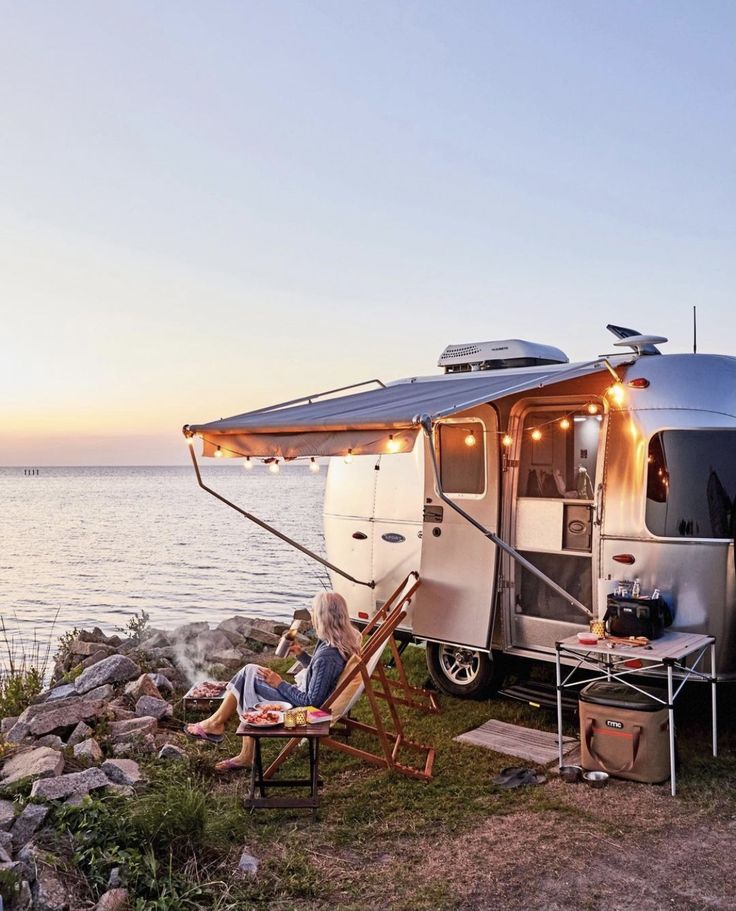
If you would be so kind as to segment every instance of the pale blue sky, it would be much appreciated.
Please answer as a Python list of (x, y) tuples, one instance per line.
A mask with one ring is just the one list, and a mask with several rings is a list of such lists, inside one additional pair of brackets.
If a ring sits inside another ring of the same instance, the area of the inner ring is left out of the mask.
[(736, 354), (732, 298), (736, 268), (736, 4), (722, 2), (292, 2), (22, 3), (0, 1), (0, 381), (5, 403), (0, 464), (169, 463), (184, 459), (179, 426), (366, 377), (430, 373), (446, 343), (521, 336), (560, 346), (577, 360), (611, 348), (604, 324), (613, 321), (670, 336), (670, 351), (690, 348), (692, 304), (699, 305), (700, 349)]

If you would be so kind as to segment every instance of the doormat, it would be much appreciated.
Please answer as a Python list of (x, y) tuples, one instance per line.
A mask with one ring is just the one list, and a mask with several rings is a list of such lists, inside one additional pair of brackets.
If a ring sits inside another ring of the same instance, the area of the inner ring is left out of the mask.
[[(479, 727), (456, 737), (455, 741), (485, 748), (500, 753), (520, 758), (541, 765), (546, 765), (558, 759), (558, 741), (556, 732), (547, 732), (523, 727), (492, 719)], [(572, 751), (577, 745), (577, 738), (563, 737), (563, 755)]]

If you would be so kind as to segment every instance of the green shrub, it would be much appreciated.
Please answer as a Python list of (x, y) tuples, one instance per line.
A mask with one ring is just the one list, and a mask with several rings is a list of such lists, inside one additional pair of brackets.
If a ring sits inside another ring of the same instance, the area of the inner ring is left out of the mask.
[(41, 691), (43, 687), (43, 679), (41, 673), (36, 668), (16, 668), (0, 679), (0, 717), (16, 716), (21, 714)]

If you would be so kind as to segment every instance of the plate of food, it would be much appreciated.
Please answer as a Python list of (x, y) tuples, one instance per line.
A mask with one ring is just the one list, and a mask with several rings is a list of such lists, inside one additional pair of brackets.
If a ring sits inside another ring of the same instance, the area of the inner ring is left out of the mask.
[(218, 699), (223, 697), (227, 688), (227, 682), (215, 681), (204, 681), (193, 686), (184, 697), (190, 699)]
[(254, 709), (262, 711), (267, 711), (284, 712), (292, 708), (291, 703), (280, 701), (265, 701), (255, 704)]
[(270, 727), (277, 726), (283, 723), (284, 715), (283, 711), (254, 709), (245, 712), (241, 717), (244, 723), (253, 727)]

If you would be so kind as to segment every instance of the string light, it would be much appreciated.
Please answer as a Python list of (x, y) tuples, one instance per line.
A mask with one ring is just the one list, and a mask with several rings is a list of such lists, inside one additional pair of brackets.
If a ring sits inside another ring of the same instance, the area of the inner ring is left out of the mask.
[(536, 442), (540, 441), (542, 439), (542, 435), (541, 431), (537, 428), (535, 428), (531, 433), (531, 438)]
[(587, 405), (587, 410), (589, 414), (594, 415), (598, 413), (598, 407), (595, 403), (591, 403)]
[(399, 441), (395, 440), (393, 434), (391, 434), (388, 441), (387, 446), (387, 450), (391, 453), (395, 453), (399, 450), (401, 445)]
[(570, 423), (569, 419), (566, 417), (560, 421), (559, 425), (561, 429), (567, 431), (570, 427)]
[(247, 459), (244, 463), (244, 469), (249, 471), (253, 469), (254, 465), (249, 456), (245, 458)]
[(608, 396), (616, 406), (620, 406), (623, 404), (625, 397), (625, 390), (623, 384), (619, 383), (614, 383), (607, 391)]
[(314, 457), (311, 457), (309, 465), (309, 469), (311, 473), (316, 473), (320, 471), (320, 464), (316, 461)]
[(471, 447), (475, 445), (477, 441), (473, 430), (471, 430), (465, 437), (464, 441), (467, 446)]
[(280, 465), (277, 459), (268, 464), (268, 469), (272, 474), (278, 474), (280, 471)]
[(347, 453), (344, 458), (344, 462), (347, 464), (351, 463), (353, 460), (352, 448), (349, 448)]
[(214, 455), (217, 458), (221, 458), (223, 455), (223, 453), (220, 446), (218, 445)]
[(507, 448), (511, 446), (513, 442), (513, 438), (507, 433), (502, 437), (502, 445)]

